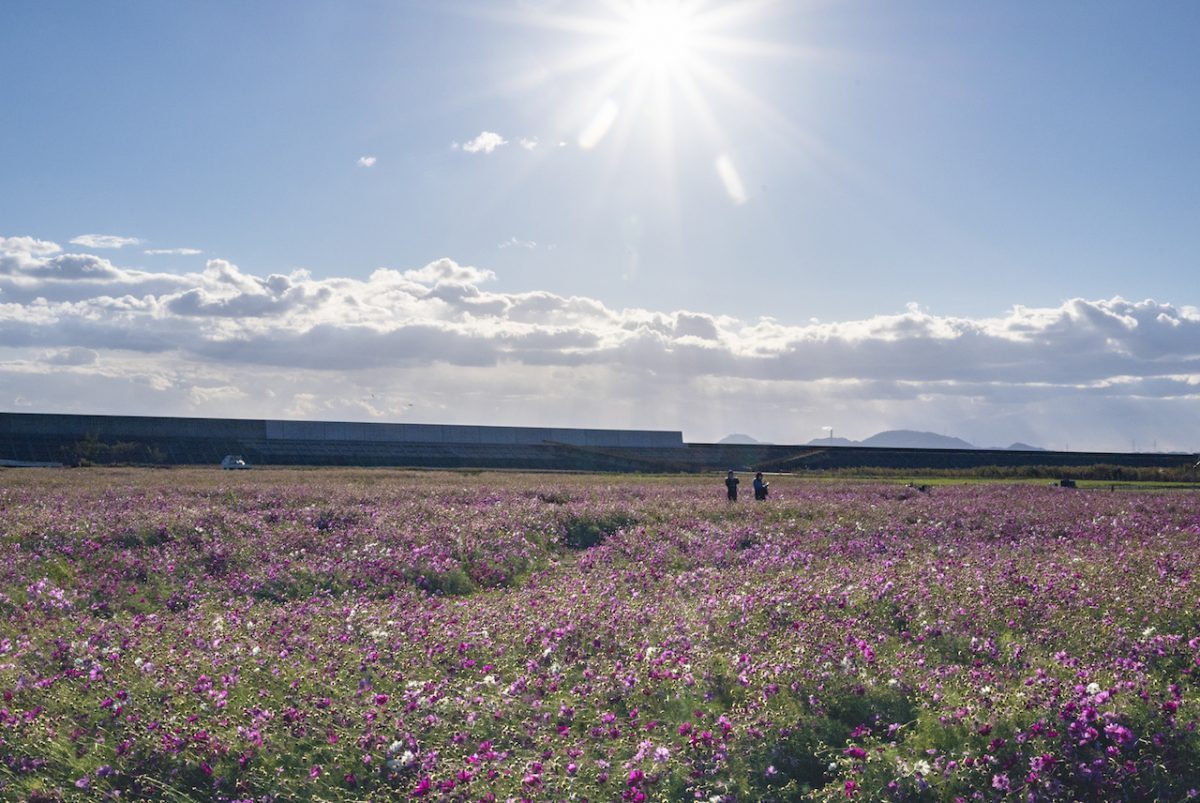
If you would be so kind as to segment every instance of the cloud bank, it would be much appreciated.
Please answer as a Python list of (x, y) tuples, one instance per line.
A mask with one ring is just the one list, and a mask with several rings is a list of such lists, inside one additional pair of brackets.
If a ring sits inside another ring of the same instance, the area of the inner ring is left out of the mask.
[(710, 440), (735, 431), (778, 442), (806, 442), (832, 423), (846, 437), (865, 437), (890, 426), (935, 430), (990, 447), (1020, 440), (1054, 448), (1127, 450), (1131, 447), (1194, 450), (1200, 440), (1200, 309), (1152, 300), (1070, 299), (1055, 307), (1017, 307), (997, 317), (973, 319), (931, 314), (914, 305), (901, 312), (855, 321), (795, 324), (768, 319), (749, 320), (685, 310), (616, 309), (587, 297), (489, 291), (493, 272), (441, 259), (415, 269), (379, 268), (364, 279), (314, 277), (303, 271), (259, 276), (217, 258), (195, 273), (146, 272), (30, 237), (0, 237), (0, 408), (13, 409), (19, 402), (45, 411), (660, 428), (682, 429), (690, 440)]

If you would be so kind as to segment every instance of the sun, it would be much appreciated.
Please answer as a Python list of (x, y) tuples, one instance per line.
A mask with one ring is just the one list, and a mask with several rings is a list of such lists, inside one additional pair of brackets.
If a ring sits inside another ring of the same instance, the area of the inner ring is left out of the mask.
[(652, 71), (686, 69), (695, 57), (700, 40), (694, 11), (678, 2), (645, 0), (625, 9), (624, 30), (619, 38), (626, 57), (638, 68)]
[(792, 59), (793, 48), (762, 38), (775, 14), (783, 14), (793, 0), (521, 0), (528, 8), (513, 18), (521, 25), (540, 29), (550, 34), (534, 68), (514, 79), (513, 86), (534, 89), (554, 102), (555, 136), (563, 145), (572, 140), (583, 151), (604, 152), (612, 172), (620, 169), (629, 154), (638, 157), (653, 151), (654, 191), (678, 204), (681, 175), (705, 169), (736, 206), (750, 201), (749, 185), (739, 172), (736, 144), (731, 142), (732, 122), (752, 117), (761, 121), (760, 129), (787, 130), (787, 118), (740, 79), (743, 74), (758, 75), (746, 62)]

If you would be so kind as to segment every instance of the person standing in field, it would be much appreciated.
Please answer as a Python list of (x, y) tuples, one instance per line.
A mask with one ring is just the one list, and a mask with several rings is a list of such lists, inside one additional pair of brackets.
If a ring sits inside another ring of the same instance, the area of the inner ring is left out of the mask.
[(738, 486), (740, 481), (735, 475), (733, 470), (729, 470), (726, 477), (725, 482), (727, 490), (727, 499), (732, 502), (737, 500), (738, 492)]
[(754, 496), (756, 500), (761, 501), (766, 499), (768, 494), (768, 489), (769, 483), (764, 481), (762, 472), (757, 472), (753, 484)]

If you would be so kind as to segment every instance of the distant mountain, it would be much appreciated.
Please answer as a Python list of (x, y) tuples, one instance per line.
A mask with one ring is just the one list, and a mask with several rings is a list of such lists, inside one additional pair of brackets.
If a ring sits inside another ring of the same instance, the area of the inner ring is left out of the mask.
[(903, 448), (977, 449), (974, 445), (960, 438), (933, 433), (907, 430), (891, 430), (876, 434), (862, 441), (860, 445), (871, 447)]
[[(816, 438), (806, 442), (806, 446), (825, 446), (891, 448), (977, 450), (981, 448), (960, 438), (930, 432), (907, 430), (888, 430), (874, 435), (860, 441), (856, 441), (841, 437), (829, 438)], [(1007, 447), (988, 447), (993, 450), (1029, 451), (1044, 452), (1046, 449), (1021, 442), (1015, 442)]]
[(843, 438), (823, 438), (810, 440), (806, 445), (819, 446), (855, 446), (881, 448), (910, 448), (955, 449), (969, 450), (979, 448), (959, 438), (928, 432), (905, 430), (890, 430), (882, 432), (860, 441), (854, 441)]
[(718, 441), (719, 444), (754, 445), (763, 443), (748, 435), (740, 433), (734, 433), (725, 437)]
[(841, 437), (830, 437), (811, 440), (807, 445), (832, 446), (857, 446), (860, 442)]

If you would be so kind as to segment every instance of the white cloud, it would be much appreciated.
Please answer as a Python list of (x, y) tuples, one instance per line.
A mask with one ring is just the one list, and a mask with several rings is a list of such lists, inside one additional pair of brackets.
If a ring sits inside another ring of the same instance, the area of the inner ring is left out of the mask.
[(49, 258), (39, 257), (31, 253), (22, 255), (0, 256), (0, 275), (22, 276), (51, 281), (99, 280), (112, 280), (121, 276), (124, 272), (113, 266), (109, 260), (89, 254), (57, 254)]
[(119, 249), (131, 245), (137, 245), (142, 243), (141, 239), (133, 237), (125, 237), (113, 235), (89, 234), (83, 234), (70, 239), (70, 244), (96, 249)]
[[(776, 442), (802, 442), (821, 435), (824, 424), (857, 439), (889, 427), (937, 429), (988, 446), (1019, 440), (1052, 447), (1124, 449), (1132, 438), (1164, 448), (1194, 449), (1200, 436), (1200, 309), (1152, 300), (1071, 299), (1051, 308), (1016, 307), (994, 318), (941, 316), (915, 305), (895, 314), (838, 322), (747, 320), (681, 310), (613, 309), (597, 299), (538, 291), (518, 293), (493, 291), (494, 272), (442, 259), (414, 269), (381, 268), (366, 278), (315, 278), (303, 271), (261, 276), (224, 260), (209, 260), (200, 272), (169, 274), (134, 270), (91, 255), (63, 254), (55, 243), (24, 237), (0, 238), (0, 386), (50, 410), (278, 417), (295, 414), (448, 422), (683, 428), (692, 439), (714, 439), (739, 430)], [(413, 386), (424, 389), (412, 408), (385, 400), (410, 398)]]
[(78, 346), (71, 347), (45, 355), (44, 360), (47, 364), (62, 366), (82, 366), (93, 365), (99, 360), (99, 355), (95, 350)]
[(168, 249), (146, 249), (143, 253), (147, 255), (167, 255), (190, 256), (200, 255), (204, 253), (202, 250), (191, 248), (172, 248)]
[(475, 138), (461, 145), (462, 150), (468, 153), (479, 153), (490, 154), (498, 148), (508, 144), (507, 140), (497, 133), (488, 131), (483, 131)]
[(357, 161), (357, 165), (361, 167), (373, 167), (377, 161), (377, 157), (373, 156), (362, 156)]
[(320, 409), (319, 399), (316, 394), (300, 392), (293, 396), (291, 405), (285, 409), (285, 413), (289, 416), (299, 418), (305, 418), (310, 417), (317, 413)]
[(522, 240), (514, 236), (509, 239), (498, 244), (498, 248), (503, 249), (514, 247), (530, 250), (534, 250), (538, 247), (536, 241)]
[(217, 401), (234, 401), (245, 399), (248, 394), (240, 388), (230, 385), (208, 386), (198, 386), (189, 387), (188, 394), (194, 405), (202, 407)]
[(473, 285), (495, 280), (495, 274), (489, 270), (481, 270), (473, 267), (459, 265), (452, 260), (444, 258), (428, 264), (421, 268), (405, 271), (402, 275), (404, 279), (420, 284), (438, 285), (444, 283), (457, 283), (467, 285)]
[(31, 237), (0, 237), (0, 257), (7, 254), (16, 255), (23, 255), (31, 257), (44, 257), (61, 252), (61, 247), (53, 242), (38, 240)]
[(535, 150), (539, 144), (537, 137), (526, 138), (524, 137), (519, 139), (519, 145), (524, 149), (530, 151)]

